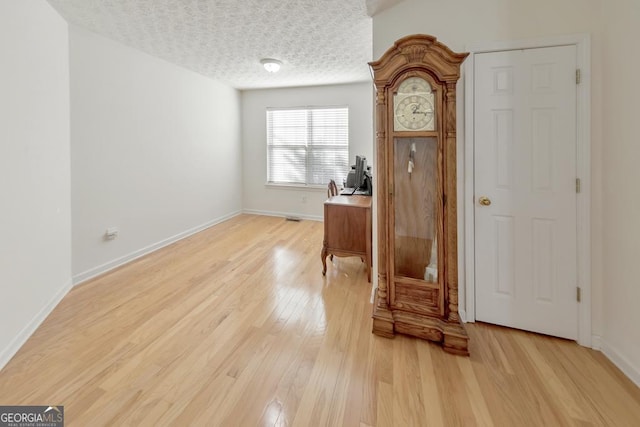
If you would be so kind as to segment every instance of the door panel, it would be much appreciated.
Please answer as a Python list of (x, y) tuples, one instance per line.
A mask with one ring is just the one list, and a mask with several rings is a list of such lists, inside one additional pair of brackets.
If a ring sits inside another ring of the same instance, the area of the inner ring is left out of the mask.
[[(474, 129), (474, 160), (476, 284), (476, 319), (503, 325), (573, 339), (577, 339), (577, 304), (575, 293), (577, 281), (576, 210), (576, 87), (575, 82), (576, 46), (557, 47), (477, 54), (475, 58)], [(478, 201), (482, 195), (491, 201), (490, 205), (481, 205)]]
[(494, 227), (495, 251), (493, 255), (495, 263), (494, 269), (496, 273), (493, 279), (495, 286), (494, 292), (502, 297), (511, 298), (515, 297), (515, 291), (514, 287), (515, 283), (515, 266), (513, 258), (514, 246), (514, 218), (509, 216), (503, 216), (497, 215), (492, 218), (494, 222)]

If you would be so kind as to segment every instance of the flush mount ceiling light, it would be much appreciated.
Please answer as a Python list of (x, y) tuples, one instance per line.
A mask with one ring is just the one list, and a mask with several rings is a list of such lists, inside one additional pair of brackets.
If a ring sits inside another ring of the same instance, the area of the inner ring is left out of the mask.
[(265, 58), (260, 60), (260, 62), (268, 72), (273, 73), (277, 72), (280, 68), (282, 64), (282, 62), (276, 59), (269, 58)]

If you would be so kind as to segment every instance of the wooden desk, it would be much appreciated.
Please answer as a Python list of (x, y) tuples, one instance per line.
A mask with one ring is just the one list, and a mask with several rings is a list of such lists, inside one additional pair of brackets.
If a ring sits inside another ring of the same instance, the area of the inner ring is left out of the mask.
[(369, 282), (371, 282), (371, 272), (372, 258), (371, 251), (372, 241), (371, 196), (354, 195), (350, 196), (337, 195), (330, 198), (324, 202), (324, 238), (321, 256), (323, 267), (323, 275), (326, 275), (326, 259), (327, 255), (344, 256), (359, 256), (365, 263)]

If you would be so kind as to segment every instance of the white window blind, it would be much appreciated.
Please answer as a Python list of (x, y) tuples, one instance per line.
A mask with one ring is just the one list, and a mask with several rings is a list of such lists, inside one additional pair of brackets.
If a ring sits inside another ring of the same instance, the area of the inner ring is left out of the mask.
[(331, 178), (340, 184), (348, 171), (348, 107), (314, 107), (313, 108), (267, 109), (267, 132), (268, 182), (278, 184), (317, 185), (327, 185)]

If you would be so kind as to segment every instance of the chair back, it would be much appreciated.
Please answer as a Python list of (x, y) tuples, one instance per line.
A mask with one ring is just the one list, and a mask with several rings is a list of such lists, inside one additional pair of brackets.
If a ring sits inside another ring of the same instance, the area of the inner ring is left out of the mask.
[(327, 193), (329, 198), (335, 196), (339, 194), (337, 186), (334, 180), (333, 179), (329, 181)]

